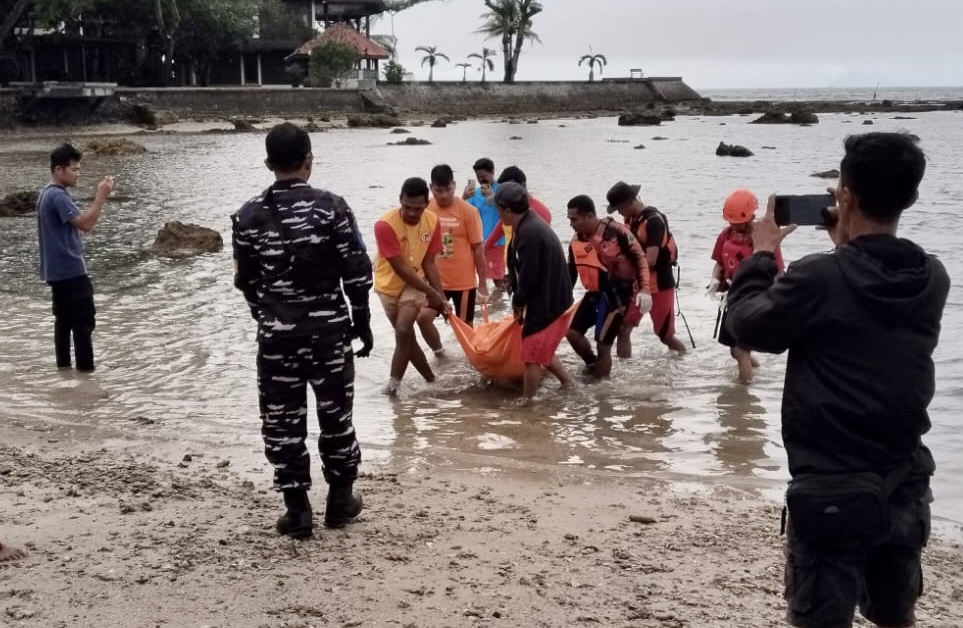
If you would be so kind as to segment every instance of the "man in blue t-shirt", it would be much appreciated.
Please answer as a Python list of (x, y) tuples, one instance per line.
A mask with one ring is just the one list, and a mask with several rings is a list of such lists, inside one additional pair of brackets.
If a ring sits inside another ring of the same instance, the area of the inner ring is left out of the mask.
[[(471, 204), (478, 210), (482, 220), (483, 238), (486, 240), (500, 220), (499, 214), (494, 202), (494, 193), (499, 186), (495, 181), (495, 167), (493, 161), (488, 158), (479, 158), (473, 166), (478, 185), (476, 186), (474, 181), (470, 181), (463, 192), (463, 198)], [(502, 237), (494, 247), (486, 250), (487, 272), (487, 278), (492, 280), (496, 289), (505, 290), (507, 283), (505, 276), (505, 256), (504, 251), (505, 241)]]
[(68, 143), (53, 149), (50, 156), (51, 179), (49, 184), (41, 190), (37, 203), (40, 268), (40, 277), (52, 288), (56, 361), (58, 368), (71, 368), (71, 335), (73, 339), (77, 371), (90, 372), (94, 370), (92, 335), (95, 325), (95, 310), (92, 285), (87, 274), (82, 236), (91, 230), (100, 218), (105, 202), (113, 187), (113, 177), (107, 176), (99, 183), (93, 203), (87, 211), (81, 211), (66, 189), (75, 186), (79, 177), (81, 152)]

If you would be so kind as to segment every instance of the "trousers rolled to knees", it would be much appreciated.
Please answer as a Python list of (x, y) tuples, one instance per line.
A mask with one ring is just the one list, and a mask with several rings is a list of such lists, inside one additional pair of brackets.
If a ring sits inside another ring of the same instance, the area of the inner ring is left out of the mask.
[(55, 319), (54, 338), (57, 367), (70, 367), (72, 362), (71, 357), (71, 338), (78, 370), (90, 371), (94, 369), (94, 359), (92, 341), (92, 333), (95, 328), (95, 307), (93, 295), (93, 287), (87, 274), (78, 277), (48, 282), (52, 291), (52, 311)]
[(353, 355), (346, 330), (294, 338), (273, 338), (260, 341), (257, 358), (259, 403), (266, 457), (274, 469), (274, 486), (276, 490), (311, 488), (310, 455), (305, 442), (307, 435), (307, 387), (311, 385), (316, 401), (316, 410), (321, 432), (319, 446), (325, 480), (330, 484), (348, 484), (355, 480), (361, 455), (353, 424), (354, 368)]

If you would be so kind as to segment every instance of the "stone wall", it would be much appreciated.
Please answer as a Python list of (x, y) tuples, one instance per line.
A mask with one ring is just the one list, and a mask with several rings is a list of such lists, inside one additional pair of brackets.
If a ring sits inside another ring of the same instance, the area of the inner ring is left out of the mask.
[(116, 95), (122, 103), (145, 105), (154, 110), (168, 112), (179, 118), (225, 117), (238, 116), (281, 117), (286, 116), (313, 116), (337, 112), (355, 112), (361, 110), (361, 101), (357, 91), (329, 89), (242, 87), (218, 88), (119, 88)]
[(636, 108), (650, 102), (676, 102), (701, 99), (700, 95), (689, 87), (679, 78), (659, 79), (630, 79), (592, 82), (525, 82), (506, 84), (498, 82), (482, 83), (405, 83), (397, 85), (379, 84), (377, 90), (384, 101), (399, 109), (417, 112), (474, 115), (534, 114), (554, 112), (603, 111), (617, 111)]
[[(69, 106), (71, 116), (65, 117), (64, 103), (50, 101), (32, 109), (26, 120), (35, 123), (81, 124), (132, 118), (136, 104), (157, 113), (159, 120), (222, 118), (238, 116), (276, 117), (303, 117), (377, 110), (388, 105), (404, 115), (501, 115), (634, 110), (651, 103), (671, 103), (701, 99), (699, 95), (679, 78), (651, 78), (647, 79), (622, 79), (593, 82), (527, 82), (508, 84), (498, 82), (480, 83), (445, 82), (441, 83), (412, 82), (395, 85), (380, 83), (372, 91), (277, 87), (156, 88), (118, 88), (115, 97), (104, 102), (92, 113), (84, 107)], [(17, 118), (17, 98), (15, 90), (0, 90), (0, 125), (11, 125)]]

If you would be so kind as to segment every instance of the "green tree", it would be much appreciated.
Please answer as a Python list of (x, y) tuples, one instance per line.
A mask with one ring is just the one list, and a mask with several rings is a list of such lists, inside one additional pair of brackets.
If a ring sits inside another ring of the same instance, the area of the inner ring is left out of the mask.
[(493, 59), (498, 53), (494, 50), (483, 46), (482, 53), (472, 53), (468, 55), (469, 59), (477, 59), (480, 61), (481, 77), (481, 82), (484, 83), (486, 82), (487, 71), (494, 71), (495, 68)]
[(350, 71), (356, 68), (360, 59), (360, 55), (354, 47), (344, 43), (335, 41), (326, 41), (317, 46), (312, 50), (309, 61), (309, 81), (312, 86), (319, 87), (330, 87), (332, 82), (343, 79)]
[(386, 82), (390, 84), (399, 84), (403, 82), (404, 77), (406, 70), (403, 65), (402, 65), (394, 59), (390, 59), (383, 67), (383, 73)]
[(583, 63), (588, 63), (590, 71), (589, 74), (589, 82), (594, 82), (594, 72), (596, 65), (598, 65), (599, 71), (600, 77), (603, 71), (603, 67), (607, 65), (607, 60), (605, 56), (601, 54), (592, 54), (590, 49), (590, 54), (584, 55), (579, 59), (578, 67), (582, 67)]
[(290, 6), (278, 0), (262, 0), (258, 11), (259, 23), (258, 33), (261, 39), (268, 40), (296, 41), (300, 43), (307, 41), (315, 36), (314, 30), (310, 24), (304, 22), (296, 11)]
[(538, 35), (532, 30), (533, 18), (544, 10), (542, 4), (536, 0), (483, 0), (488, 11), (480, 17), (485, 21), (477, 32), (483, 33), (489, 38), (500, 38), (502, 45), (504, 69), (504, 82), (509, 83), (514, 82), (522, 49), (526, 41), (540, 42)]
[(455, 65), (463, 70), (463, 76), (462, 83), (467, 83), (467, 70), (472, 67), (473, 67), (472, 63), (468, 62), (462, 62)]
[(448, 56), (438, 51), (436, 46), (420, 46), (415, 48), (415, 52), (424, 52), (425, 54), (422, 60), (422, 67), (424, 67), (426, 63), (429, 65), (429, 75), (428, 82), (433, 84), (433, 71), (436, 64), (439, 59), (443, 59), (446, 61), (451, 62)]

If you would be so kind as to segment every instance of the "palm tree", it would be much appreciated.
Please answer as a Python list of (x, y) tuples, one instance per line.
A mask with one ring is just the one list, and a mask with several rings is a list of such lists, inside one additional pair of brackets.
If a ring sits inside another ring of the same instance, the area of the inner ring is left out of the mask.
[(476, 31), (486, 35), (490, 38), (500, 38), (503, 50), (505, 74), (503, 79), (507, 83), (514, 82), (520, 55), (525, 42), (529, 40), (540, 42), (538, 35), (532, 30), (532, 18), (545, 9), (538, 0), (483, 0), (489, 11), (480, 17), (485, 21), (482, 27)]
[(589, 82), (594, 82), (594, 71), (596, 64), (599, 66), (599, 75), (601, 76), (603, 69), (603, 67), (607, 65), (607, 60), (605, 56), (601, 54), (593, 54), (590, 47), (590, 54), (584, 55), (580, 58), (578, 64), (580, 67), (587, 62), (590, 69), (589, 78)]
[(433, 71), (438, 59), (443, 59), (446, 61), (450, 62), (450, 59), (445, 54), (438, 52), (436, 46), (419, 46), (414, 50), (426, 53), (422, 60), (422, 68), (427, 63), (430, 67), (428, 82), (433, 84)]
[(491, 59), (497, 55), (497, 51), (483, 46), (482, 54), (474, 53), (468, 55), (469, 59), (474, 58), (480, 61), (482, 74), (481, 79), (482, 84), (486, 82), (486, 70), (490, 71), (494, 71), (494, 61)]
[(462, 62), (455, 65), (463, 70), (463, 77), (462, 82), (465, 83), (467, 82), (467, 69), (468, 69), (474, 66), (469, 62)]

